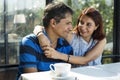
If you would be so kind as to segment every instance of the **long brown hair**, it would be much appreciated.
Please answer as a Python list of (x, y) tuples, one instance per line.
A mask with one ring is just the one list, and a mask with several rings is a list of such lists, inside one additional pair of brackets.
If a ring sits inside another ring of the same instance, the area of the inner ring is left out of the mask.
[(73, 31), (79, 35), (80, 36), (78, 28), (78, 25), (84, 15), (85, 15), (91, 18), (95, 23), (95, 24), (98, 28), (93, 32), (92, 37), (92, 38), (97, 40), (101, 40), (106, 37), (105, 36), (105, 35), (103, 27), (103, 22), (101, 14), (100, 15), (99, 10), (98, 12), (95, 8), (89, 7), (90, 8), (86, 8), (82, 11), (77, 20), (77, 25), (74, 27)]

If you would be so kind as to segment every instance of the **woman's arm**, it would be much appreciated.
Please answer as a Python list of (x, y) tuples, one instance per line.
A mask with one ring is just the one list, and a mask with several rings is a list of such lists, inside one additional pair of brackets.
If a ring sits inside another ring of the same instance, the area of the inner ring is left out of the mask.
[(104, 48), (106, 44), (106, 38), (104, 38), (104, 39), (99, 41), (89, 52), (88, 51), (86, 55), (85, 55), (87, 63), (89, 61), (91, 61), (95, 59), (100, 56), (103, 52)]
[[(41, 47), (43, 46), (47, 46), (45, 45), (50, 46), (50, 42), (47, 38), (43, 33), (44, 29), (44, 27), (42, 26), (37, 25), (37, 27), (36, 25), (33, 31), (33, 33), (37, 36)], [(72, 39), (73, 35), (74, 34), (70, 31), (67, 36), (68, 37), (63, 38), (66, 40), (70, 43)]]
[(78, 56), (70, 55), (70, 58), (67, 54), (61, 53), (59, 52), (50, 47), (46, 47), (42, 48), (46, 51), (44, 52), (47, 57), (49, 58), (58, 59), (62, 60), (67, 61), (69, 57), (69, 61), (67, 62), (75, 64), (79, 64), (83, 65), (86, 64), (91, 61), (95, 59), (101, 55), (103, 51), (104, 47), (106, 43), (106, 39), (104, 39), (100, 41), (94, 46), (96, 47), (93, 47), (88, 53), (87, 52), (85, 56)]
[(104, 38), (104, 39), (98, 42), (91, 50), (87, 52), (85, 56), (81, 57), (81, 56), (76, 57), (78, 56), (71, 56), (70, 61), (69, 62), (77, 64), (86, 64), (91, 61), (94, 60), (102, 54), (106, 43), (106, 38)]
[(39, 41), (40, 46), (43, 48), (45, 46), (50, 46), (50, 42), (47, 37), (43, 34), (44, 28), (45, 27), (41, 26), (37, 25), (37, 27), (36, 25), (33, 31), (33, 32), (37, 37)]

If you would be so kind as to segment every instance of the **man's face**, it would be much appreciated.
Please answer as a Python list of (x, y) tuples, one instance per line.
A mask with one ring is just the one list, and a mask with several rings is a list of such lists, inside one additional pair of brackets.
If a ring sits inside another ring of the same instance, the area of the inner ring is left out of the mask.
[(66, 18), (60, 20), (60, 22), (56, 24), (54, 28), (54, 32), (56, 33), (58, 37), (63, 37), (63, 38), (67, 37), (67, 36), (70, 31), (71, 29), (72, 31), (72, 15), (70, 14), (66, 14)]

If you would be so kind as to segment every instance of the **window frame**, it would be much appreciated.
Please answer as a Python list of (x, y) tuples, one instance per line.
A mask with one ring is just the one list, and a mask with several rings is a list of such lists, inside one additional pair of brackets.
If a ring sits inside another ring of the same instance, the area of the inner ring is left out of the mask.
[[(104, 57), (102, 58), (112, 58), (113, 60), (113, 62), (119, 62), (120, 60), (120, 10), (119, 12), (120, 8), (120, 4), (119, 6), (120, 2), (120, 0), (114, 0), (114, 12), (113, 27), (113, 55), (102, 56)], [(7, 62), (8, 63), (7, 61), (8, 57), (7, 51), (8, 47), (7, 48), (8, 44), (8, 40), (6, 30), (6, 22), (5, 24), (6, 20), (6, 12), (5, 14), (6, 10), (6, 0), (4, 0), (4, 8), (3, 12), (4, 10), (3, 14), (4, 13), (3, 15), (4, 19), (3, 17), (4, 21), (3, 19), (4, 23), (3, 21), (4, 31), (4, 42), (5, 40), (4, 45), (5, 49), (4, 47), (5, 51), (5, 64), (1, 65), (4, 66), (8, 66)], [(18, 64), (9, 64), (9, 67), (16, 66), (18, 66)], [(49, 3), (53, 1), (54, 0), (46, 0), (46, 5)]]

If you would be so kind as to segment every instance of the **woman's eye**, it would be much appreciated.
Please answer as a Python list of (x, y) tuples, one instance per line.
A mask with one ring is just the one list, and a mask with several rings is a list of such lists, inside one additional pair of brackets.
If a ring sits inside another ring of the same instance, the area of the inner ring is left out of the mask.
[(89, 22), (87, 25), (88, 27), (92, 25), (90, 24)]
[(81, 22), (81, 25), (85, 24), (83, 23), (85, 22)]
[(83, 25), (84, 23), (83, 22), (79, 22), (79, 25)]

